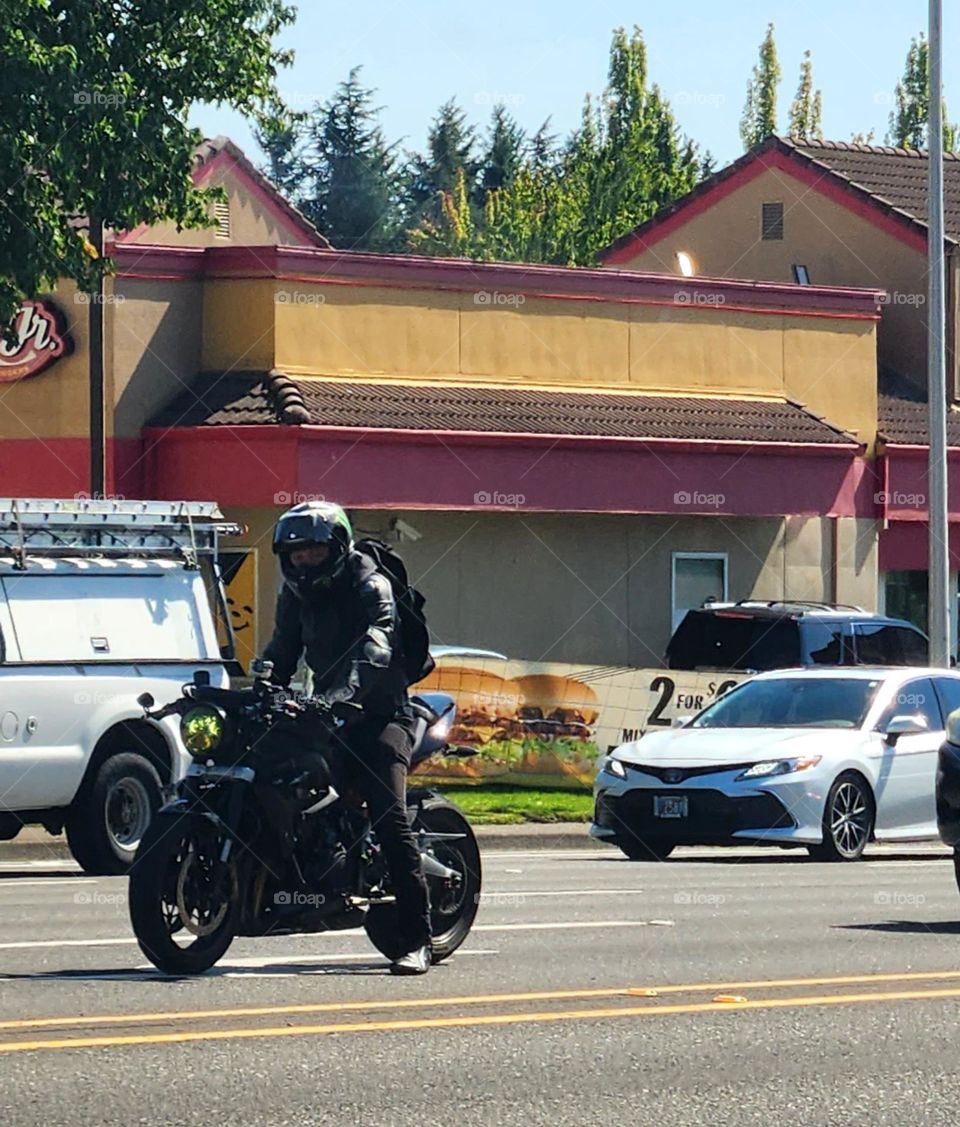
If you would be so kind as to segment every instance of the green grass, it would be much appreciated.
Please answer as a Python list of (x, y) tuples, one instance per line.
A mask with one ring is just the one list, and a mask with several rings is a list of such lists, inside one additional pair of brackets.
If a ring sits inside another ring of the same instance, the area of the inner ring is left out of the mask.
[(589, 790), (570, 791), (503, 786), (443, 786), (439, 788), (443, 794), (456, 803), (475, 824), (521, 824), (526, 822), (545, 823), (569, 822), (580, 823), (590, 821), (594, 802)]

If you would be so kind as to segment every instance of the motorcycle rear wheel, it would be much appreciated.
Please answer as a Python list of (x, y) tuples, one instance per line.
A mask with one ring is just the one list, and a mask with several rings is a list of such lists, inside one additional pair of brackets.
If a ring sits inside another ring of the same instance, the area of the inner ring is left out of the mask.
[[(131, 921), (141, 952), (162, 972), (176, 976), (197, 975), (209, 969), (223, 957), (235, 937), (240, 910), (235, 865), (219, 861), (223, 840), (209, 820), (187, 814), (159, 815), (152, 821), (141, 842), (130, 872), (129, 903)], [(176, 939), (194, 935), (193, 940), (182, 945)]]
[[(466, 818), (456, 806), (440, 795), (432, 795), (423, 800), (413, 827), (415, 835), (422, 829), (428, 833), (463, 834), (459, 840), (438, 842), (429, 849), (440, 863), (462, 874), (462, 882), (457, 888), (450, 888), (441, 879), (428, 877), (432, 939), (432, 962), (436, 964), (452, 955), (466, 939), (472, 927), (479, 907), (482, 876), (480, 853), (473, 830)], [(406, 953), (401, 948), (398, 916), (395, 903), (372, 906), (366, 913), (364, 927), (373, 945), (388, 959), (393, 960)]]

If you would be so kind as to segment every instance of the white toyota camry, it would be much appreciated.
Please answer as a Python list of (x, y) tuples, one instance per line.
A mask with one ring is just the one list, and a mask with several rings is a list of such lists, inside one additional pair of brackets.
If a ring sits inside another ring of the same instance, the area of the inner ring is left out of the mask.
[(623, 745), (601, 761), (594, 788), (595, 808), (592, 836), (619, 846), (632, 859), (663, 860), (680, 844), (761, 844), (802, 845), (818, 860), (857, 860), (868, 842), (936, 839), (935, 782), (938, 748), (944, 737), (945, 717), (960, 706), (960, 673), (941, 669), (831, 668), (765, 672), (739, 685), (682, 725)]

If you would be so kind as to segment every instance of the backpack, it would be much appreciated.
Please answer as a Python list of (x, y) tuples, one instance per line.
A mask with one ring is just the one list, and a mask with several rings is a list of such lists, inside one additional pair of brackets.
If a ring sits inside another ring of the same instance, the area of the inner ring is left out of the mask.
[(429, 635), (423, 612), (426, 597), (410, 585), (403, 561), (388, 545), (379, 540), (363, 539), (354, 544), (355, 549), (373, 560), (379, 572), (389, 580), (398, 611), (401, 664), (409, 686), (423, 680), (436, 666), (429, 649)]

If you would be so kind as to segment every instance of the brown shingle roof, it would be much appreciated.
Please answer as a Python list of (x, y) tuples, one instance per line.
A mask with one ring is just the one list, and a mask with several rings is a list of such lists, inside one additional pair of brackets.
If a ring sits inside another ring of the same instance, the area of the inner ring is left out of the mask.
[[(832, 172), (864, 190), (882, 205), (899, 211), (926, 226), (928, 157), (925, 151), (853, 143), (795, 139), (789, 138), (784, 141), (805, 157), (827, 167)], [(944, 224), (947, 237), (960, 243), (960, 154), (944, 153)]]
[(206, 373), (151, 422), (158, 427), (309, 423), (322, 426), (393, 429), (665, 439), (851, 445), (857, 441), (791, 401), (735, 399), (493, 387), (481, 385), (415, 385), (390, 382), (371, 383), (341, 380), (293, 379), (281, 373), (245, 373)]

